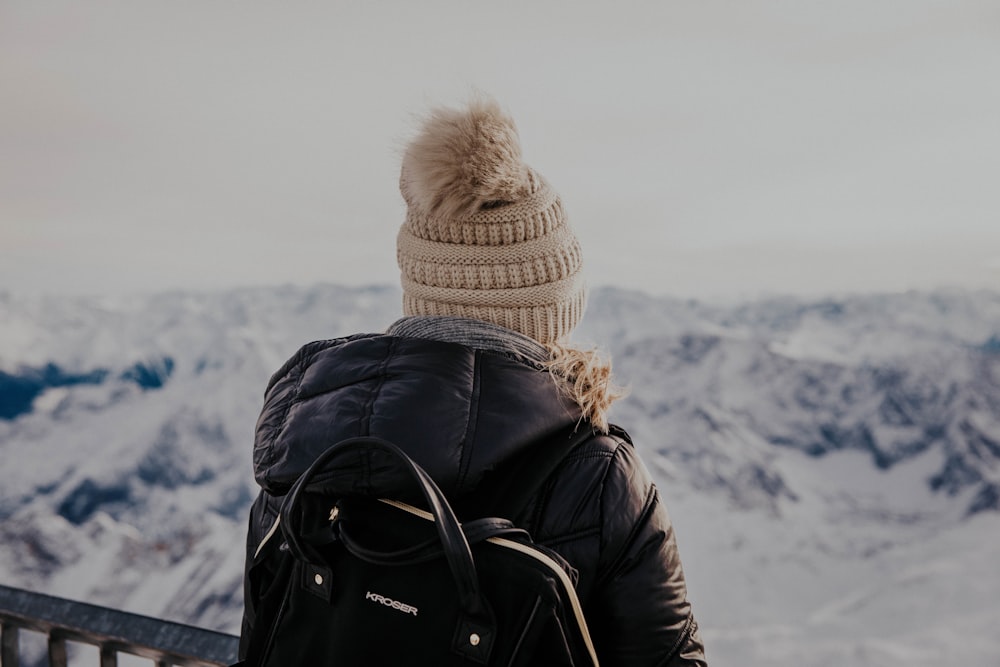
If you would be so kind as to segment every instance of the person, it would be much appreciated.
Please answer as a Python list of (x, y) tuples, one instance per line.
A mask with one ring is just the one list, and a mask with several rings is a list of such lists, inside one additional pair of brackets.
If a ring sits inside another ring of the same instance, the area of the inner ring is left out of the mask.
[[(570, 429), (591, 429), (590, 435), (568, 452), (516, 520), (536, 541), (558, 552), (578, 571), (577, 589), (601, 665), (705, 666), (704, 648), (689, 602), (674, 532), (656, 487), (625, 432), (607, 422), (608, 407), (621, 394), (612, 383), (610, 367), (594, 350), (575, 347), (568, 338), (583, 315), (586, 301), (580, 245), (570, 227), (560, 197), (541, 175), (523, 163), (516, 125), (494, 100), (482, 98), (461, 109), (442, 108), (431, 112), (403, 155), (399, 186), (408, 209), (396, 241), (405, 315), (381, 334), (364, 334), (306, 344), (270, 380), (256, 431), (254, 451), (255, 476), (262, 489), (251, 510), (247, 562), (276, 518), (282, 494), (323, 449), (343, 438), (369, 434), (393, 441), (430, 474), (447, 495), (461, 519), (464, 508), (489, 506), (490, 499), (476, 495), (518, 458)], [(244, 641), (254, 624), (249, 604), (242, 629)]]

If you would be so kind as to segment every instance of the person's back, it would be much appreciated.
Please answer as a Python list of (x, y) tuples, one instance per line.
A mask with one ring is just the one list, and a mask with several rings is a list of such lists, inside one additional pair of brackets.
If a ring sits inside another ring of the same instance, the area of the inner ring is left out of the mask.
[[(703, 650), (689, 603), (671, 526), (650, 478), (623, 430), (607, 425), (605, 411), (615, 397), (608, 368), (591, 353), (575, 350), (566, 340), (584, 312), (585, 299), (579, 247), (566, 221), (559, 198), (539, 175), (521, 163), (514, 124), (492, 102), (478, 102), (465, 111), (436, 111), (406, 151), (400, 185), (409, 210), (398, 238), (397, 255), (402, 273), (404, 317), (383, 332), (307, 344), (272, 377), (258, 424), (254, 452), (255, 474), (263, 489), (252, 510), (247, 562), (274, 521), (283, 493), (327, 446), (351, 436), (372, 435), (394, 442), (435, 479), (462, 519), (484, 515), (505, 492), (518, 493), (510, 472), (551, 441), (577, 429), (592, 433), (564, 458), (515, 520), (539, 543), (561, 554), (578, 572), (577, 590), (600, 659), (603, 665), (704, 665)], [(253, 599), (247, 599), (241, 654), (254, 622)]]

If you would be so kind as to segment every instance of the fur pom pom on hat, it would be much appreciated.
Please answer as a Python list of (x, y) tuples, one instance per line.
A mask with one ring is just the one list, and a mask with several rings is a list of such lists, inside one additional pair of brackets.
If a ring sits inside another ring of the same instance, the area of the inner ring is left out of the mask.
[(513, 121), (494, 100), (478, 99), (462, 110), (438, 109), (431, 113), (404, 153), (399, 187), (407, 206), (407, 216), (397, 238), (397, 257), (401, 272), (404, 315), (449, 315), (485, 320), (520, 332), (546, 344), (564, 340), (581, 319), (586, 301), (580, 246), (567, 223), (560, 199), (541, 176), (522, 162), (518, 133)]
[(502, 113), (494, 101), (476, 100), (466, 112), (445, 108), (432, 111), (425, 123), (423, 130), (412, 142), (405, 153), (403, 170), (408, 176), (407, 192), (416, 204), (429, 214), (449, 218), (473, 214), (483, 207), (524, 199), (529, 193), (527, 170), (522, 162), (518, 134), (512, 119)]

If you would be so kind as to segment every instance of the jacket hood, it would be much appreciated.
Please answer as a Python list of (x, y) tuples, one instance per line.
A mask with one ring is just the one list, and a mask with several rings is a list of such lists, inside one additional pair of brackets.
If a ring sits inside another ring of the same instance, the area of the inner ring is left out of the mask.
[[(389, 335), (365, 334), (348, 338), (314, 342), (302, 347), (270, 380), (256, 431), (253, 457), (256, 482), (271, 495), (284, 495), (302, 472), (325, 450), (341, 440), (358, 436), (375, 436), (396, 444), (431, 475), (448, 497), (463, 497), (491, 474), (564, 429), (572, 429), (580, 420), (579, 408), (559, 391), (550, 374), (530, 362), (503, 353), (476, 349), (454, 343)], [(370, 457), (333, 458), (328, 473), (316, 480), (351, 479), (350, 471), (365, 469), (367, 484), (373, 480)], [(390, 486), (405, 484), (405, 480), (393, 478), (385, 482)], [(378, 488), (378, 493), (401, 492), (406, 489)]]

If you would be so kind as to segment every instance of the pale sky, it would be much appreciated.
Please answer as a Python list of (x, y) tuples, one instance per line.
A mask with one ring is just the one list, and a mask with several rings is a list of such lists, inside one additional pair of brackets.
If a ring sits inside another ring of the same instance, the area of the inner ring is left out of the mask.
[(494, 96), (518, 121), (525, 159), (558, 189), (584, 249), (588, 281), (692, 297), (892, 291), (941, 286), (1000, 287), (1000, 5), (994, 0), (709, 0), (629, 2), (514, 1), (328, 2), (2, 0), (0, 4), (0, 289), (13, 293), (107, 293), (294, 283), (398, 283), (394, 238), (404, 212), (397, 188), (399, 153), (419, 114), (437, 104), (458, 105), (476, 89)]

